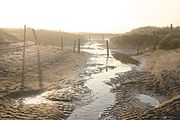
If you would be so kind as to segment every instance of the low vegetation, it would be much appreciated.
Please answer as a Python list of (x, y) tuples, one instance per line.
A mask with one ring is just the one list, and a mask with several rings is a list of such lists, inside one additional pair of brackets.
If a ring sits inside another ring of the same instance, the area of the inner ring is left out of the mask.
[[(40, 30), (35, 30), (37, 37), (37, 38), (40, 43), (40, 44), (44, 45), (48, 45), (59, 46), (61, 45), (61, 37), (63, 37), (63, 44), (67, 46), (72, 46), (74, 42), (74, 40), (82, 39), (81, 40), (82, 43), (85, 39), (82, 35), (78, 34), (63, 32), (62, 31), (48, 30), (38, 29)], [(7, 29), (1, 29), (1, 31), (0, 31), (2, 34), (6, 34), (6, 36), (14, 36), (14, 38), (17, 38), (12, 40), (17, 40), (22, 41), (24, 38), (24, 30), (22, 29), (9, 29), (5, 28)], [(29, 41), (35, 41), (35, 39), (33, 35), (32, 29), (31, 28), (27, 28), (26, 35), (26, 40)]]
[(173, 34), (170, 34), (163, 39), (159, 42), (159, 48), (162, 49), (167, 49), (168, 50), (173, 49), (180, 48), (180, 34), (176, 34), (172, 33)]
[(125, 48), (137, 49), (139, 42), (140, 39), (141, 41), (141, 48), (153, 48), (155, 42), (158, 48), (159, 47), (161, 49), (165, 49), (169, 50), (179, 48), (180, 46), (180, 28), (178, 27), (172, 29), (172, 32), (171, 29), (168, 27), (163, 28), (153, 27), (143, 27), (141, 28), (135, 29), (127, 33), (123, 34), (120, 35), (111, 39), (111, 43), (118, 46), (118, 47)]

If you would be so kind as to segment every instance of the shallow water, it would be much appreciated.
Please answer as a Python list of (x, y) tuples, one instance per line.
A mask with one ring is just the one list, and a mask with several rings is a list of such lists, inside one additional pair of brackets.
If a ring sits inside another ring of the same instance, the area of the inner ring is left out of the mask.
[(141, 102), (146, 103), (152, 106), (156, 106), (157, 104), (157, 100), (154, 98), (150, 96), (142, 94), (139, 94), (135, 97), (138, 98)]
[[(110, 56), (107, 60), (106, 52), (107, 54), (107, 50), (101, 47), (101, 44), (95, 43), (90, 45), (88, 44), (84, 46), (83, 47), (83, 51), (90, 53), (91, 53), (90, 60), (87, 64), (88, 67), (84, 69), (84, 71), (80, 74), (80, 78), (83, 82), (83, 80), (87, 80), (86, 84), (84, 85), (91, 89), (94, 95), (94, 97), (93, 101), (89, 104), (84, 106), (80, 106), (76, 108), (67, 120), (92, 120), (97, 119), (100, 113), (101, 113), (109, 106), (113, 103), (114, 95), (114, 94), (110, 92), (110, 86), (104, 83), (107, 81), (111, 79), (109, 78), (113, 78), (117, 77), (116, 73), (128, 71), (131, 69), (131, 66), (123, 64), (112, 57), (111, 53), (110, 52)], [(46, 104), (53, 103), (53, 101), (46, 99), (45, 95), (46, 96), (52, 92), (54, 91), (49, 91), (51, 92), (46, 92), (41, 94), (37, 96), (29, 97), (23, 99), (23, 103), (26, 104), (41, 104), (45, 103)]]
[[(93, 55), (90, 57), (90, 61), (88, 64), (89, 68), (88, 66), (84, 71), (86, 72), (82, 72), (82, 79), (88, 79), (86, 83), (86, 86), (92, 90), (94, 95), (94, 101), (87, 105), (76, 108), (67, 120), (93, 120), (98, 118), (99, 114), (103, 112), (103, 110), (113, 103), (114, 96), (113, 93), (110, 92), (110, 86), (106, 85), (104, 82), (110, 80), (108, 79), (116, 77), (115, 73), (124, 72), (130, 70), (131, 68), (130, 66), (123, 64), (119, 61), (115, 60), (110, 53), (110, 57), (107, 59), (106, 53), (107, 53), (106, 49), (105, 49), (99, 46), (102, 44), (100, 44), (94, 43), (96, 44), (86, 45), (85, 44), (83, 51), (85, 51), (90, 53)], [(89, 49), (85, 49), (87, 48), (87, 45)], [(88, 77), (86, 76), (89, 75)]]
[(26, 104), (40, 104), (47, 103), (51, 103), (51, 101), (41, 96), (36, 96), (32, 97), (28, 97), (23, 100), (23, 103)]

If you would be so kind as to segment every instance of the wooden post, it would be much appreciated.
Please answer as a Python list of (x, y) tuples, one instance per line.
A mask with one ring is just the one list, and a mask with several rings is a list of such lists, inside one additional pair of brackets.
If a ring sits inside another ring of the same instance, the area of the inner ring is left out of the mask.
[(141, 40), (139, 40), (138, 48), (137, 51), (137, 55), (139, 55), (140, 46), (141, 44)]
[(153, 32), (153, 50), (156, 50), (156, 41), (155, 36), (155, 32)]
[(25, 54), (26, 40), (26, 25), (24, 25), (24, 38), (23, 51), (22, 65), (22, 70), (21, 83), (21, 88), (23, 91), (23, 89), (25, 85), (24, 86), (25, 76)]
[(37, 48), (37, 62), (38, 66), (39, 80), (39, 87), (41, 88), (43, 85), (42, 75), (41, 64), (40, 56), (39, 45), (40, 44), (38, 40), (34, 29), (32, 29), (34, 35)]
[(75, 52), (76, 42), (76, 40), (74, 40), (73, 52)]
[(172, 33), (173, 26), (171, 23), (171, 31)]
[(109, 45), (108, 41), (106, 41), (107, 49), (107, 58), (109, 58)]
[[(61, 31), (59, 30), (57, 34), (57, 41), (60, 41), (61, 39)], [(60, 45), (58, 46), (61, 46), (61, 42)]]
[(61, 50), (63, 50), (63, 35), (61, 33)]
[(80, 53), (80, 39), (78, 39), (78, 53)]

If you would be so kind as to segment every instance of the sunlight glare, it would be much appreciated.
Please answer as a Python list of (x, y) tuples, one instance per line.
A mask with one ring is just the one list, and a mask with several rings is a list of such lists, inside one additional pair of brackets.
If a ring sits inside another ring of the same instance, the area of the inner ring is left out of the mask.
[[(176, 24), (180, 24), (178, 21), (180, 21), (180, 15), (177, 15), (180, 11), (179, 7), (180, 1), (176, 0), (153, 0), (149, 1), (139, 0), (1, 0), (1, 5), (0, 10), (1, 18), (0, 27), (21, 27), (25, 24), (28, 26), (36, 28), (58, 29), (71, 32), (85, 32), (89, 31), (98, 32), (105, 32), (109, 31), (114, 32), (124, 32), (132, 28), (148, 25), (152, 25), (161, 26), (166, 25), (171, 23)], [(158, 8), (161, 3), (161, 9)]]

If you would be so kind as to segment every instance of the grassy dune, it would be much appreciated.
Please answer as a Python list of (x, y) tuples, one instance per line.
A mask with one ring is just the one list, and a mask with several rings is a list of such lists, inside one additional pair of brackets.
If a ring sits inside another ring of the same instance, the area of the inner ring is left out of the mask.
[[(48, 45), (59, 46), (61, 45), (61, 36), (63, 36), (63, 41), (64, 45), (68, 46), (72, 46), (74, 42), (74, 40), (82, 39), (81, 40), (83, 43), (85, 40), (85, 39), (82, 35), (78, 34), (69, 33), (65, 32), (61, 32), (53, 30), (47, 30), (39, 29), (34, 31), (36, 31), (37, 38), (40, 43), (40, 44), (44, 45)], [(0, 29), (0, 32), (6, 36), (6, 37), (9, 36), (15, 37), (11, 39), (18, 41), (16, 40), (22, 41), (23, 39), (23, 34), (24, 36), (23, 31), (24, 33), (23, 29), (11, 29), (3, 28), (5, 29)], [(28, 41), (35, 41), (35, 39), (33, 35), (32, 29), (31, 28), (27, 28), (26, 35), (27, 42)], [(2, 36), (1, 34), (0, 36)]]
[(135, 29), (131, 31), (124, 34), (122, 34), (118, 36), (111, 39), (112, 44), (119, 46), (117, 47), (126, 48), (137, 49), (139, 41), (139, 40), (143, 41), (141, 43), (141, 48), (153, 48), (154, 41), (153, 36), (153, 35), (155, 31), (155, 35), (156, 45), (161, 49), (166, 49), (168, 50), (173, 49), (180, 48), (180, 29), (179, 27), (173, 28), (172, 32), (171, 29), (167, 27), (163, 28), (153, 27), (143, 27), (141, 28)]

